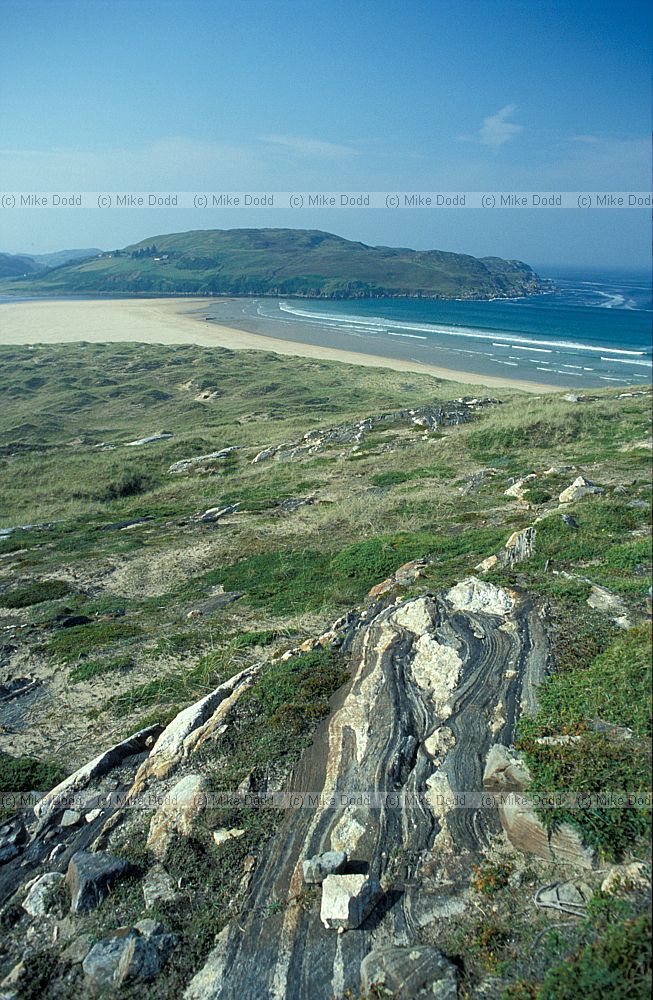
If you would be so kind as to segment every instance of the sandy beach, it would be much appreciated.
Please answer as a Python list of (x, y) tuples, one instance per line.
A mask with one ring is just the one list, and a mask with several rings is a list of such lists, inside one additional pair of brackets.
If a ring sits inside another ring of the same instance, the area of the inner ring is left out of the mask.
[(96, 342), (136, 342), (166, 344), (186, 343), (240, 350), (255, 350), (402, 371), (419, 372), (454, 381), (488, 387), (518, 389), (529, 392), (561, 392), (561, 388), (545, 384), (452, 370), (418, 362), (281, 339), (205, 320), (205, 311), (216, 302), (202, 298), (162, 298), (158, 299), (32, 300), (0, 303), (0, 344), (18, 344)]

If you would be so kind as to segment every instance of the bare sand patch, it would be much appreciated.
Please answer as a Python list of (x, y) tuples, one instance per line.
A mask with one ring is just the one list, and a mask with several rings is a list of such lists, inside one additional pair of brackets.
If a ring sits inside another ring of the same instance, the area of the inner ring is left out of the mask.
[(32, 300), (0, 304), (0, 341), (5, 344), (28, 344), (94, 342), (131, 342), (165, 344), (195, 344), (206, 347), (221, 347), (233, 350), (254, 350), (315, 359), (329, 360), (370, 367), (422, 373), (470, 385), (510, 388), (539, 393), (562, 391), (558, 387), (496, 376), (468, 373), (413, 361), (284, 340), (206, 321), (200, 310), (213, 300), (202, 298), (166, 298), (162, 299)]

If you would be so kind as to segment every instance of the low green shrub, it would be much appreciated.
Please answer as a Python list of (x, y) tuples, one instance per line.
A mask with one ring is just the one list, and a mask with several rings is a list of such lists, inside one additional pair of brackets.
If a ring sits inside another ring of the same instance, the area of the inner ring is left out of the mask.
[(55, 761), (47, 759), (39, 759), (26, 756), (16, 757), (6, 753), (0, 753), (0, 792), (27, 792), (33, 790), (47, 792), (65, 778), (67, 773), (64, 767)]
[(0, 597), (0, 604), (6, 608), (17, 609), (64, 597), (70, 593), (71, 588), (66, 581), (53, 579), (55, 580), (42, 580), (14, 588)]

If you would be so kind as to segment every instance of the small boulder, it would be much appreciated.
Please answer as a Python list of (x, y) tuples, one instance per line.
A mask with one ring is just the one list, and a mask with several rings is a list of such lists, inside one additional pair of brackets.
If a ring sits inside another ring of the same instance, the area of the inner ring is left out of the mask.
[(328, 928), (343, 929), (353, 929), (359, 927), (372, 911), (383, 895), (382, 889), (377, 881), (362, 874), (332, 874), (327, 876), (322, 884), (322, 897), (320, 914), (323, 925)]
[(156, 921), (144, 920), (132, 928), (122, 928), (109, 938), (97, 942), (82, 961), (83, 971), (96, 988), (119, 986), (136, 981), (147, 981), (153, 979), (164, 965), (177, 941), (176, 935), (164, 933), (161, 925)]
[(127, 984), (134, 981), (149, 981), (155, 977), (167, 960), (177, 941), (176, 935), (163, 933), (161, 926), (157, 924), (152, 928), (144, 927), (149, 923), (154, 925), (154, 921), (141, 921), (136, 927), (137, 936), (130, 936), (120, 956), (118, 967), (114, 975), (114, 981), (119, 985)]
[(587, 904), (592, 897), (592, 889), (582, 881), (574, 880), (569, 880), (562, 882), (555, 882), (542, 887), (536, 892), (534, 899), (535, 905), (541, 908), (552, 909), (562, 912), (580, 916), (585, 914)]
[(311, 884), (319, 884), (323, 883), (326, 877), (333, 874), (339, 874), (343, 872), (346, 867), (348, 859), (345, 851), (329, 851), (314, 856), (304, 861), (302, 866), (304, 882)]
[(111, 886), (130, 872), (131, 866), (125, 859), (102, 853), (92, 853), (84, 851), (78, 851), (71, 857), (66, 874), (66, 881), (71, 893), (71, 913), (86, 912), (94, 908), (102, 902)]
[(65, 880), (63, 874), (56, 872), (49, 872), (42, 875), (31, 887), (22, 904), (23, 908), (31, 917), (42, 917), (48, 914), (55, 904), (55, 893)]
[(574, 502), (589, 494), (595, 494), (605, 492), (602, 488), (596, 486), (588, 480), (580, 475), (570, 486), (560, 493), (558, 501), (562, 504)]
[(490, 748), (486, 757), (483, 779), (483, 786), (487, 791), (501, 793), (516, 792), (523, 791), (531, 781), (531, 777), (527, 767), (515, 752), (500, 744), (494, 744)]
[(457, 968), (435, 948), (423, 945), (409, 947), (390, 945), (372, 951), (364, 958), (360, 969), (362, 993), (366, 996), (387, 995), (400, 1000), (413, 1000), (436, 997), (440, 1000), (457, 1000)]
[(119, 933), (110, 938), (99, 941), (88, 952), (82, 963), (82, 968), (86, 976), (96, 988), (109, 987), (115, 982), (115, 977), (123, 954), (126, 950), (131, 936), (135, 934), (132, 930), (127, 932)]

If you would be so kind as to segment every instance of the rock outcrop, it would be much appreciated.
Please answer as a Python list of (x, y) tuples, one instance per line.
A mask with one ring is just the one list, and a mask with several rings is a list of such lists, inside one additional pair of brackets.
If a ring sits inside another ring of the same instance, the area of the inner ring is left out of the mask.
[(590, 494), (599, 494), (604, 492), (603, 488), (596, 486), (582, 476), (578, 476), (572, 484), (560, 493), (559, 498), (560, 504), (572, 503)]
[[(495, 741), (493, 730), (499, 704), (504, 717), (498, 736), (509, 743), (518, 712), (535, 708), (536, 687), (546, 672), (546, 639), (532, 603), (475, 578), (437, 598), (420, 597), (373, 609), (357, 627), (351, 653), (352, 679), (295, 770), (289, 790), (293, 807), (259, 859), (242, 912), (221, 934), (218, 945), (186, 994), (206, 1000), (270, 1000), (306, 996), (319, 1000), (361, 991), (361, 965), (371, 951), (393, 946), (414, 947), (419, 926), (433, 919), (443, 905), (443, 878), (453, 894), (468, 887), (472, 862), (501, 828), (496, 809), (482, 807), (482, 759)], [(328, 875), (322, 884), (319, 905), (292, 905), (304, 890), (304, 860), (329, 851), (344, 851), (349, 857), (345, 873)], [(369, 890), (370, 911), (358, 903), (365, 884), (383, 887), (383, 897)], [(440, 988), (435, 980), (452, 978), (431, 955), (435, 996)], [(479, 801), (460, 809), (455, 796), (477, 791)], [(278, 911), (269, 912), (269, 900), (279, 900)], [(395, 857), (406, 859), (397, 870)]]
[(493, 745), (486, 757), (483, 784), (486, 790), (497, 794), (499, 815), (504, 832), (513, 847), (526, 854), (531, 854), (548, 861), (580, 868), (592, 868), (596, 866), (596, 854), (584, 844), (578, 830), (565, 822), (549, 831), (537, 815), (534, 807), (524, 794), (532, 780), (527, 765), (515, 752), (502, 745)]
[(497, 400), (486, 398), (460, 398), (447, 402), (371, 416), (357, 423), (347, 423), (331, 427), (308, 431), (299, 441), (270, 446), (259, 451), (252, 461), (256, 464), (275, 458), (281, 461), (307, 457), (327, 448), (349, 446), (354, 447), (362, 442), (366, 435), (382, 426), (392, 426), (423, 427), (426, 432), (435, 430), (440, 426), (453, 426), (470, 421), (477, 410), (496, 404)]

